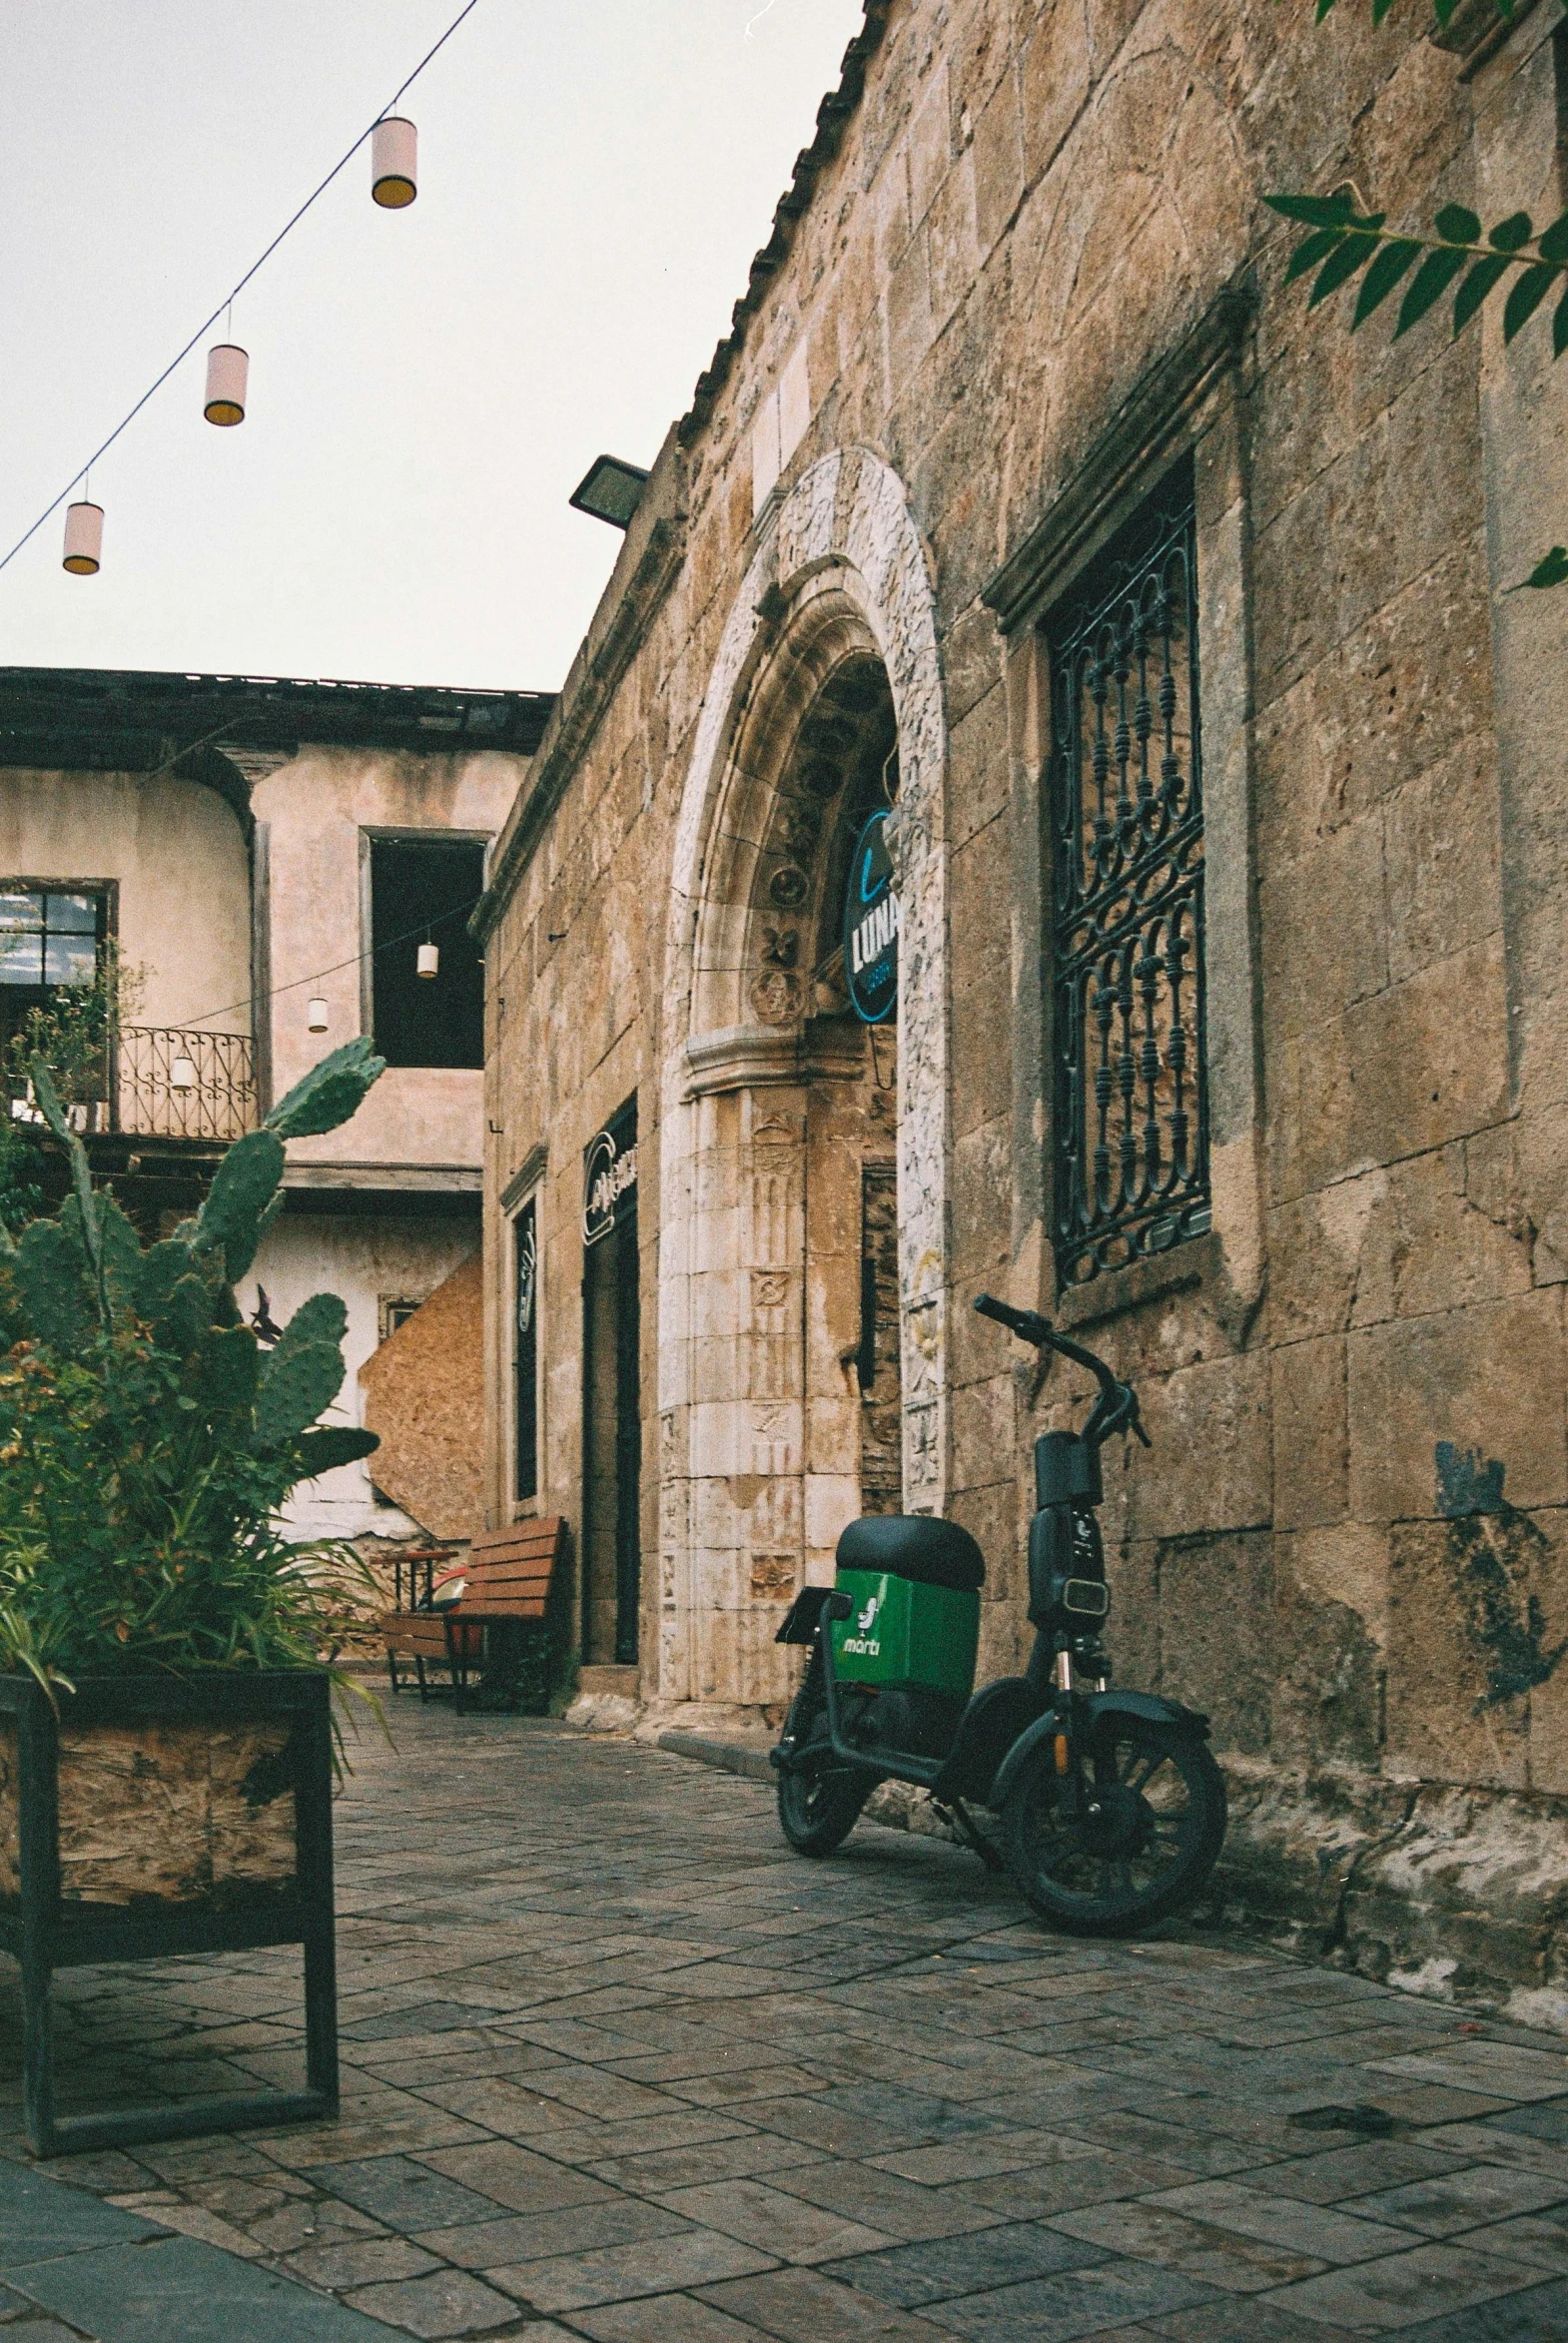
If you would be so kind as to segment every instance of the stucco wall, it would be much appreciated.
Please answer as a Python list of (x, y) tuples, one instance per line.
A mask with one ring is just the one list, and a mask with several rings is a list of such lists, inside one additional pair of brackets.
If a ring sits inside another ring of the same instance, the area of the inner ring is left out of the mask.
[[(488, 840), (505, 820), (529, 760), (495, 752), (441, 755), (307, 748), (254, 787), (251, 806), (259, 825), (265, 825), (269, 892), (273, 1092), (281, 1097), (317, 1060), (362, 1031), (362, 954), (371, 944), (362, 896), (362, 835), (369, 830), (457, 832)], [(482, 1078), (475, 1069), (389, 1069), (352, 1122), (333, 1134), (291, 1145), (291, 1158), (300, 1162), (477, 1166), (481, 1162)], [(329, 1031), (322, 1036), (308, 1032), (308, 1001), (318, 994), (329, 1002)]]
[(211, 789), (170, 775), (41, 772), (0, 768), (0, 877), (54, 880), (114, 880), (119, 886), (119, 941), (126, 965), (145, 972), (146, 983), (136, 1022), (152, 1026), (202, 1025), (210, 1030), (243, 1033), (250, 1031), (251, 953), (251, 886), (245, 840), (233, 809)]

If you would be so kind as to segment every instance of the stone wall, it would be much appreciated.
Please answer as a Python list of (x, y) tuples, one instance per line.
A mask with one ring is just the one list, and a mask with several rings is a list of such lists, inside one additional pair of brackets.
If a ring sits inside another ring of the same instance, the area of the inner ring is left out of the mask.
[[(982, 1666), (1017, 1662), (1031, 1438), (1077, 1416), (1084, 1378), (1039, 1379), (968, 1305), (983, 1285), (1057, 1313), (1140, 1382), (1154, 1450), (1107, 1458), (1118, 1675), (1208, 1709), (1238, 1789), (1229, 1892), (1372, 1966), (1447, 1985), (1556, 1989), (1556, 1914), (1568, 1883), (1551, 1800), (1568, 1791), (1563, 1278), (1560, 615), (1500, 592), (1545, 545), (1516, 445), (1562, 470), (1563, 432), (1537, 350), (1308, 316), (1263, 192), (1344, 183), (1397, 220), (1428, 221), (1438, 200), (1559, 210), (1557, 8), (1539, 6), (1487, 57), (1439, 49), (1412, 10), (1378, 29), (1345, 8), (1318, 30), (1263, 3), (901, 0), (868, 8), (866, 30), (690, 413), (672, 434), (496, 857), (488, 906), (490, 1506), (506, 1510), (505, 1213), (540, 1181), (543, 1506), (579, 1513), (581, 1150), (623, 1099), (638, 1095), (644, 1347), (642, 1695), (669, 1713), (754, 1714), (788, 1687), (769, 1643), (783, 1555), (820, 1576), (842, 1489), (812, 1448), (837, 1399), (810, 1346), (814, 1267), (797, 1182), (765, 1242), (755, 1215), (758, 1138), (810, 1178), (813, 1086), (848, 1078), (810, 1001), (755, 990), (772, 843), (795, 803), (791, 745), (836, 657), (877, 655), (894, 691), (902, 786), (896, 851), (906, 931), (898, 1057), (907, 1504), (938, 1504), (977, 1532), (990, 1558)], [(1042, 975), (1046, 653), (1038, 619), (1181, 453), (1194, 464), (1207, 843), (1212, 1232), (1059, 1297), (1048, 1243), (1050, 1011)], [(766, 1271), (806, 1334), (767, 1353), (754, 1279)]]

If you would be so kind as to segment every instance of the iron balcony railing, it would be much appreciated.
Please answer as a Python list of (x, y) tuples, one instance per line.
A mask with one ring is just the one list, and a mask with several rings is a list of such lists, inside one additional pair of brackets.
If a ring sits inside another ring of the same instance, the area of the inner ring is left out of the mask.
[(117, 1080), (109, 1128), (129, 1136), (231, 1142), (255, 1127), (258, 1121), (254, 1040), (251, 1036), (180, 1028), (122, 1027), (117, 1052)]

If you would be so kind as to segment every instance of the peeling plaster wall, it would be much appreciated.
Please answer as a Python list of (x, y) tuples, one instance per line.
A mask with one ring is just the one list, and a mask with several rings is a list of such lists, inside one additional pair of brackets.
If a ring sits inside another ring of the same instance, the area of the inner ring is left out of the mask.
[[(316, 1291), (336, 1292), (347, 1305), (346, 1376), (338, 1399), (323, 1421), (358, 1425), (365, 1420), (365, 1391), (359, 1373), (380, 1346), (381, 1303), (387, 1299), (423, 1302), (475, 1251), (476, 1232), (471, 1222), (406, 1217), (359, 1218), (288, 1211), (268, 1235), (237, 1296), (248, 1315), (256, 1308), (256, 1287), (265, 1288), (274, 1320), (281, 1325)], [(298, 1487), (283, 1515), (290, 1536), (405, 1539), (432, 1526), (376, 1497), (373, 1458), (336, 1468)], [(480, 1342), (476, 1318), (469, 1334), (475, 1354)]]

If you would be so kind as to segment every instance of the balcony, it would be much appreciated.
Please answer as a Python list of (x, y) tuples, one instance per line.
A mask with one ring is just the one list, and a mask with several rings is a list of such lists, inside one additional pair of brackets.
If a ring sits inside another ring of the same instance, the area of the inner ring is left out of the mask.
[(127, 1027), (120, 1031), (115, 1095), (107, 1118), (95, 1127), (135, 1137), (230, 1143), (254, 1128), (258, 1120), (254, 1039), (247, 1035), (174, 1028)]
[[(105, 1083), (102, 1064), (96, 1077), (79, 1075), (65, 1084), (67, 1120), (84, 1136), (142, 1138), (227, 1145), (257, 1126), (255, 1044), (251, 1036), (178, 1028), (127, 1027), (119, 1034), (113, 1083)], [(39, 1124), (43, 1119), (29, 1097), (11, 1100), (12, 1119)], [(80, 1092), (89, 1087), (109, 1088), (111, 1097), (81, 1098)]]

